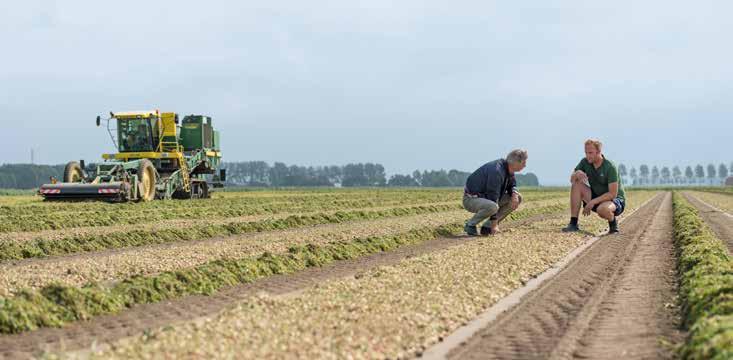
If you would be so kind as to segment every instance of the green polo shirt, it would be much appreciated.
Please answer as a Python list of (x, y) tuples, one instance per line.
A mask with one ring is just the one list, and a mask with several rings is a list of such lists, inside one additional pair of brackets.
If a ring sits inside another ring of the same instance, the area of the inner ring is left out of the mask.
[(588, 180), (591, 188), (592, 198), (598, 197), (608, 192), (610, 183), (618, 182), (618, 193), (617, 197), (625, 201), (625, 193), (616, 165), (604, 157), (604, 160), (599, 168), (596, 169), (594, 165), (589, 163), (584, 157), (575, 168), (575, 170), (581, 170), (588, 176)]

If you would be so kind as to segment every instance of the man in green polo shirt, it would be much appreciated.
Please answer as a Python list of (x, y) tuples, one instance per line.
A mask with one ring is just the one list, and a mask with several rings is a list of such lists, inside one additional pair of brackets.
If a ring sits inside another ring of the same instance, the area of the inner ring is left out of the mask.
[(580, 161), (570, 179), (571, 183), (571, 220), (567, 227), (563, 228), (564, 232), (579, 231), (578, 220), (582, 201), (584, 216), (590, 215), (591, 211), (595, 212), (602, 218), (606, 219), (609, 224), (609, 234), (619, 233), (617, 218), (625, 209), (625, 192), (615, 164), (602, 155), (602, 143), (594, 139), (590, 139), (585, 142), (585, 157)]

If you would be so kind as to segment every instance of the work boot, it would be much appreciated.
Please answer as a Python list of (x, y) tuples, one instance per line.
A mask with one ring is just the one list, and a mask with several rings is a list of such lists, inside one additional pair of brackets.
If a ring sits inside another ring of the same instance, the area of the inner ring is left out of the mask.
[(477, 226), (471, 226), (467, 224), (464, 227), (464, 231), (470, 236), (477, 236), (478, 234), (476, 227)]
[(480, 235), (485, 236), (492, 235), (492, 231), (490, 227), (484, 226), (483, 225), (480, 229)]
[(564, 228), (563, 227), (562, 232), (575, 232), (580, 231), (580, 229), (578, 225), (578, 218), (576, 217), (571, 217), (569, 224)]
[(620, 233), (618, 226), (618, 222), (617, 219), (613, 219), (615, 220), (609, 222), (609, 230), (608, 234), (616, 234)]

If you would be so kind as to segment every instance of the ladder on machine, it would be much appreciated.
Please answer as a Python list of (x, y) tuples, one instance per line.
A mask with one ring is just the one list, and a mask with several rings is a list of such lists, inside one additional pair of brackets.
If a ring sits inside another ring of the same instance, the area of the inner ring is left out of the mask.
[(182, 178), (183, 184), (183, 188), (185, 192), (190, 194), (191, 192), (191, 188), (190, 175), (188, 166), (186, 158), (181, 154), (180, 159), (179, 157), (180, 170)]

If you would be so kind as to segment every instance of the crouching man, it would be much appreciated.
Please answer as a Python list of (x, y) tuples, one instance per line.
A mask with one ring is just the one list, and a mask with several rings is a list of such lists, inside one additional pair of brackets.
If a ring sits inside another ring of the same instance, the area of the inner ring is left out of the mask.
[(513, 211), (517, 209), (523, 198), (516, 188), (516, 180), (514, 174), (521, 171), (525, 168), (528, 156), (526, 150), (518, 149), (510, 152), (505, 159), (500, 159), (489, 162), (480, 167), (468, 177), (464, 191), (463, 202), (464, 209), (476, 214), (466, 222), (464, 229), (467, 234), (473, 236), (478, 235), (477, 226), (488, 219), (480, 228), (480, 235), (491, 235), (499, 232), (499, 223)]
[(585, 142), (585, 158), (581, 159), (570, 178), (571, 186), (570, 202), (571, 216), (569, 225), (561, 230), (565, 232), (579, 231), (578, 218), (582, 203), (584, 216), (588, 216), (592, 212), (596, 212), (600, 217), (607, 220), (609, 225), (609, 234), (619, 233), (617, 217), (625, 210), (625, 192), (615, 164), (606, 158), (602, 153), (602, 143), (594, 139), (590, 139)]

